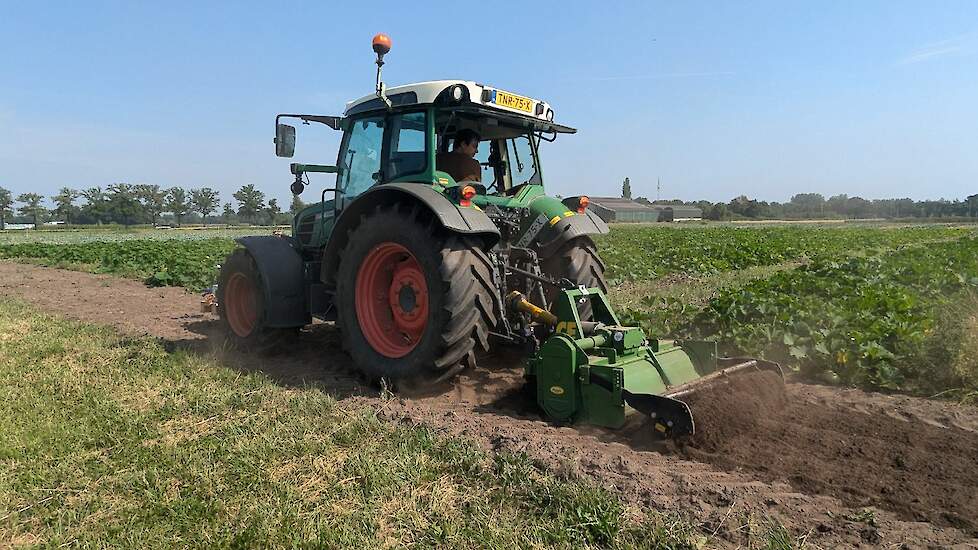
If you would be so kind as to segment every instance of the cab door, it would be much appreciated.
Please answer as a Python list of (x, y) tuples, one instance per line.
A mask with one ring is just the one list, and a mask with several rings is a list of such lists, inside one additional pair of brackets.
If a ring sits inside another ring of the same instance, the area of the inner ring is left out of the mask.
[(345, 135), (340, 150), (337, 163), (338, 169), (335, 206), (337, 215), (345, 206), (359, 195), (374, 185), (383, 181), (381, 166), (385, 129), (386, 116), (382, 114), (358, 119), (351, 122)]
[(337, 164), (338, 170), (336, 199), (335, 204), (336, 215), (358, 196), (375, 185), (392, 181), (424, 181), (427, 173), (431, 170), (428, 138), (427, 113), (423, 111), (392, 114), (381, 114), (360, 118), (351, 122), (341, 146)]

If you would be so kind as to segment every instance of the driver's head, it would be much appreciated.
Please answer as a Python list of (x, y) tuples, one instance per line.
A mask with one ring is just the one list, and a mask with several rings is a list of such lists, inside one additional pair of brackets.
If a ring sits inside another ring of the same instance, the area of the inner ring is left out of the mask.
[(478, 151), (478, 145), (480, 141), (480, 137), (478, 133), (468, 128), (465, 128), (458, 131), (455, 136), (453, 147), (453, 151), (462, 153), (473, 158)]

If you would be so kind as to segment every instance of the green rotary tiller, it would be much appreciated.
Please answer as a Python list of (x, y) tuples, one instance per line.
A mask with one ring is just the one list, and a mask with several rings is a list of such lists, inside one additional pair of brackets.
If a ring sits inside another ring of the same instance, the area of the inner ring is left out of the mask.
[[(694, 418), (685, 399), (694, 393), (719, 390), (734, 376), (764, 370), (776, 373), (783, 384), (783, 374), (778, 364), (758, 359), (718, 357), (716, 342), (648, 340), (640, 328), (622, 326), (605, 295), (598, 288), (579, 288), (561, 290), (553, 302), (552, 311), (546, 311), (530, 303), (518, 292), (510, 293), (507, 301), (511, 310), (521, 312), (553, 332), (526, 363), (525, 374), (534, 385), (538, 405), (552, 421), (572, 423), (585, 423), (611, 428), (620, 428), (625, 424), (627, 416), (637, 411), (649, 417), (662, 437), (673, 438), (691, 435), (695, 432)], [(581, 311), (587, 312), (589, 320), (581, 321)]]

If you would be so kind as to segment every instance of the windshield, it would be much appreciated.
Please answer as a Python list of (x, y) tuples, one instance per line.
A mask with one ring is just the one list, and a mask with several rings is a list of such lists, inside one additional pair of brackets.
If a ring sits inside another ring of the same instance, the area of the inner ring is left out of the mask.
[(538, 139), (530, 133), (524, 125), (518, 125), (513, 121), (480, 113), (449, 111), (441, 111), (436, 116), (436, 131), (438, 135), (438, 153), (447, 153), (453, 150), (455, 134), (464, 129), (475, 131), (481, 138), (474, 158), (480, 164), (481, 182), (490, 193), (504, 192), (523, 184), (543, 184), (539, 161), (536, 155)]

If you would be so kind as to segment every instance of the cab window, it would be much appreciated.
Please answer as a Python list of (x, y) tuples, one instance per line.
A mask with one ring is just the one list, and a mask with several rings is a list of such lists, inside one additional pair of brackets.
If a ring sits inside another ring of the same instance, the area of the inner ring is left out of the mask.
[(474, 158), (480, 163), (481, 171), (481, 182), (488, 188), (492, 188), (495, 182), (495, 172), (494, 168), (489, 162), (492, 146), (490, 142), (484, 141), (480, 143)]
[(369, 117), (354, 121), (341, 151), (339, 161), (341, 171), (338, 188), (344, 197), (349, 198), (356, 197), (380, 181), (381, 156), (384, 128), (384, 117)]
[(425, 112), (415, 112), (392, 116), (389, 120), (391, 132), (391, 139), (388, 165), (386, 171), (386, 180), (395, 180), (399, 178), (424, 172), (427, 167), (426, 136), (426, 126), (427, 120)]

